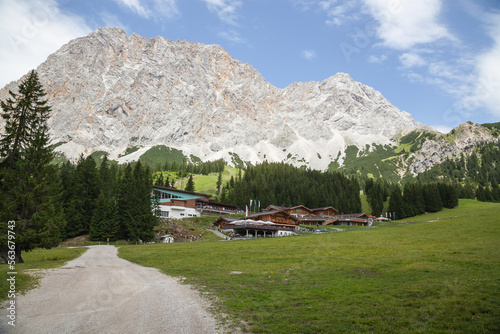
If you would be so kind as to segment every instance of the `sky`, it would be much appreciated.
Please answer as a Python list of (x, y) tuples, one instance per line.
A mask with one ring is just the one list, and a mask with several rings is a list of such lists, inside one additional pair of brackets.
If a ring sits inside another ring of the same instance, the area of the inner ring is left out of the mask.
[(294, 82), (322, 81), (339, 72), (349, 73), (353, 79), (377, 89), (395, 106), (410, 113), (416, 120), (445, 132), (466, 121), (485, 123), (500, 121), (500, 0), (212, 0), (0, 0), (0, 87), (20, 77), (43, 62), (51, 54), (72, 39), (84, 36), (103, 26), (115, 26), (124, 29), (128, 34), (135, 33), (149, 38), (160, 36), (170, 39), (221, 45), (233, 57), (254, 67), (267, 81), (280, 88), (284, 88)]

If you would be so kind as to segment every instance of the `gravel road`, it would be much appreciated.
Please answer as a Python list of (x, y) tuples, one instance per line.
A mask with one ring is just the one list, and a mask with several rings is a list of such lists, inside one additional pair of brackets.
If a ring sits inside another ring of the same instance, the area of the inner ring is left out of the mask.
[(177, 333), (220, 333), (215, 320), (207, 311), (208, 304), (196, 291), (161, 273), (157, 270), (140, 266), (117, 257), (117, 249), (113, 246), (92, 246), (86, 253), (61, 268), (49, 270), (40, 281), (40, 287), (32, 290), (26, 294), (17, 296), (16, 327), (7, 325), (6, 303), (2, 305), (0, 328), (0, 333), (52, 333)]

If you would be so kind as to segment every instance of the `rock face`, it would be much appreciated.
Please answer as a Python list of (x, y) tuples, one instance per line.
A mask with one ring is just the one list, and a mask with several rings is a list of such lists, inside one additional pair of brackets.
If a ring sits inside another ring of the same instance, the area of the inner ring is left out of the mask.
[[(192, 154), (204, 160), (224, 158), (230, 161), (230, 153), (236, 153), (245, 161), (287, 161), (301, 164), (308, 163), (311, 168), (326, 169), (331, 161), (342, 155), (347, 144), (362, 147), (373, 144), (391, 144), (396, 136), (412, 130), (429, 128), (415, 121), (410, 115), (392, 105), (376, 90), (353, 80), (348, 74), (339, 73), (321, 82), (295, 83), (284, 89), (280, 89), (267, 82), (253, 67), (232, 58), (222, 47), (182, 41), (173, 42), (161, 37), (147, 39), (136, 34), (129, 35), (117, 28), (101, 28), (86, 37), (75, 39), (50, 56), (37, 70), (45, 86), (53, 111), (50, 121), (51, 134), (54, 143), (64, 143), (56, 148), (74, 160), (80, 153), (89, 154), (97, 149), (108, 152), (113, 160), (129, 146), (149, 147), (160, 144), (183, 150), (186, 155)], [(19, 83), (13, 82), (0, 92), (2, 101), (6, 98), (8, 89), (15, 89)]]
[(408, 170), (414, 175), (416, 175), (427, 170), (435, 165), (440, 163), (447, 159), (454, 159), (459, 157), (462, 153), (465, 154), (471, 153), (474, 149), (483, 143), (488, 143), (498, 140), (492, 136), (491, 131), (477, 124), (471, 122), (467, 122), (454, 129), (446, 136), (440, 135), (434, 140), (429, 140), (425, 141)]

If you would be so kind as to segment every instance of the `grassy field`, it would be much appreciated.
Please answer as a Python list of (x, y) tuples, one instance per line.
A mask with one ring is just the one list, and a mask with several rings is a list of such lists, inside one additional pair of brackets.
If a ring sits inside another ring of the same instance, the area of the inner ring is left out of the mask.
[[(218, 173), (212, 173), (208, 175), (194, 175), (193, 179), (195, 186), (195, 192), (213, 195), (217, 194), (217, 187)], [(233, 167), (225, 166), (224, 172), (222, 174), (222, 187), (229, 181), (232, 175), (236, 179), (238, 175), (238, 169)], [(181, 185), (181, 179), (176, 180), (176, 186), (179, 189), (183, 188), (187, 185), (188, 177), (184, 177), (182, 180), (182, 188)]]
[(119, 253), (121, 257), (144, 265), (158, 268), (170, 275), (186, 278), (186, 282), (197, 286), (214, 297), (215, 313), (224, 312), (241, 324), (246, 331), (258, 333), (351, 333), (355, 332), (458, 333), (500, 333), (500, 205), (462, 200), (459, 208), (414, 218), (431, 222), (398, 223), (373, 229), (351, 229), (345, 232), (282, 238), (140, 246), (140, 253), (135, 245), (121, 247)]
[[(63, 266), (65, 263), (78, 257), (86, 251), (86, 248), (53, 248), (49, 250), (45, 249), (36, 249), (30, 252), (23, 252), (22, 256), (25, 263), (20, 264), (16, 264), (15, 268), (17, 273), (16, 278), (16, 291), (23, 293), (27, 290), (36, 286), (37, 280), (35, 275), (30, 275), (28, 271), (36, 269), (48, 269)], [(5, 263), (0, 266), (0, 301), (6, 300), (8, 295), (9, 286), (6, 279), (8, 278), (7, 272), (11, 271)]]

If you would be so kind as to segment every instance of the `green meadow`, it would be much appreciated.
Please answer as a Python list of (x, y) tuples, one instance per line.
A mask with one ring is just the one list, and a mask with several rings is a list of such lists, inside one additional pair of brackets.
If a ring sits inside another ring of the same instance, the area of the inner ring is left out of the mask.
[[(83, 254), (88, 248), (64, 248), (58, 247), (47, 250), (48, 249), (36, 249), (30, 252), (23, 252), (22, 255), (24, 262), (16, 264), (14, 272), (17, 272), (16, 277), (16, 292), (24, 293), (26, 291), (36, 286), (38, 281), (36, 273), (37, 270), (54, 268), (62, 266), (67, 262), (76, 258)], [(6, 274), (11, 271), (6, 263), (0, 266), (0, 301), (6, 300), (8, 297), (9, 285), (7, 279), (11, 276)]]
[(218, 241), (121, 247), (119, 253), (122, 258), (144, 265), (158, 268), (168, 275), (185, 278), (184, 282), (197, 287), (213, 300), (215, 314), (226, 314), (233, 326), (239, 326), (245, 331), (257, 333), (354, 333), (358, 332), (441, 333), (500, 333), (500, 205), (461, 200), (458, 208), (413, 218), (411, 223), (398, 222), (370, 229), (352, 229), (342, 232), (292, 237), (234, 241)]

